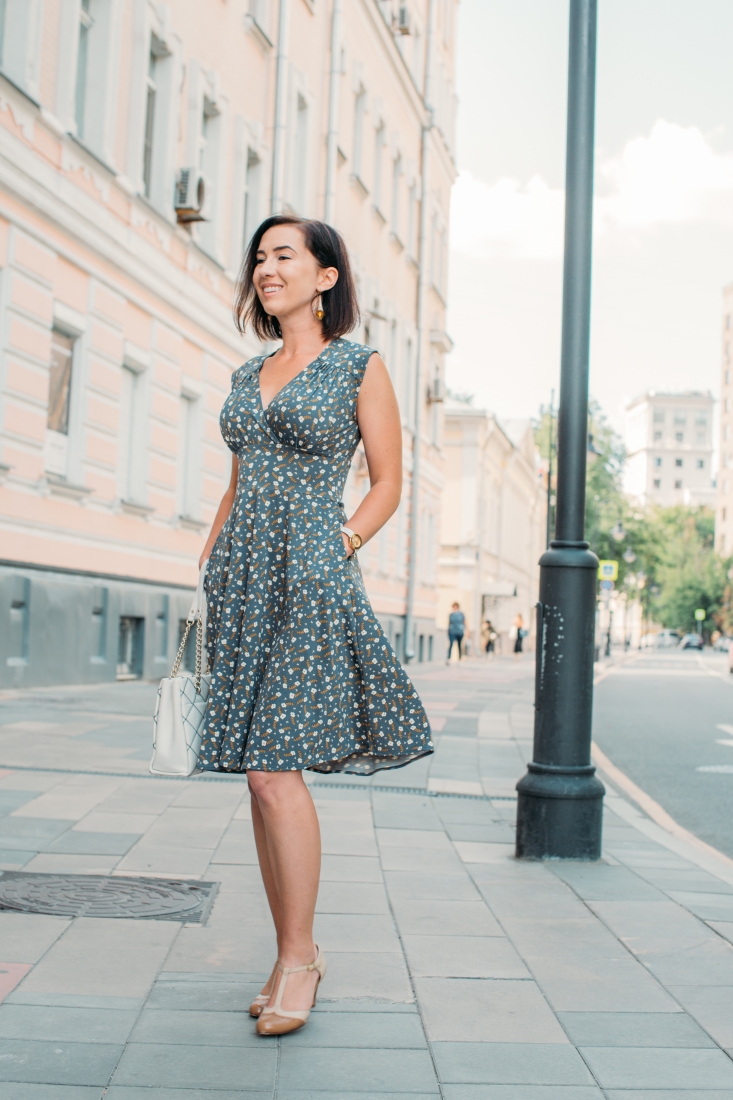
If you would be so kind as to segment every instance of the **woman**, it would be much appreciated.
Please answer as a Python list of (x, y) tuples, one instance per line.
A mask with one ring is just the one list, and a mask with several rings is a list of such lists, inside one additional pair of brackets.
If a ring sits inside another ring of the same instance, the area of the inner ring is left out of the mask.
[(495, 652), (495, 646), (497, 638), (497, 634), (490, 619), (485, 620), (485, 650), (488, 659), (493, 659)]
[[(382, 768), (400, 767), (432, 751), (429, 725), (418, 696), (387, 641), (371, 609), (354, 552), (378, 532), (398, 507), (402, 482), (401, 424), (395, 395), (384, 363), (374, 350), (342, 339), (359, 321), (355, 289), (343, 240), (330, 226), (289, 216), (267, 218), (253, 236), (243, 265), (234, 313), (240, 332), (249, 324), (260, 339), (283, 339), (274, 354), (257, 356), (235, 372), (220, 420), (223, 437), (233, 453), (231, 478), (201, 558), (208, 559), (208, 645), (212, 679), (199, 763), (204, 770), (247, 773), (258, 858), (277, 936), (278, 961), (251, 1009), (259, 1034), (275, 1036), (305, 1024), (326, 964), (311, 935), (320, 871), (320, 832), (314, 805), (303, 779), (303, 769), (369, 775)], [(362, 438), (372, 486), (348, 522), (341, 499), (352, 456)]]

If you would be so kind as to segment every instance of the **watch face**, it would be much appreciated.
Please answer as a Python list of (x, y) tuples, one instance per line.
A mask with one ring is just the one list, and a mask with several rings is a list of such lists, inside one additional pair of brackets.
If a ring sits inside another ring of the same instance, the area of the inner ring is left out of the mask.
[(354, 550), (358, 550), (362, 545), (363, 540), (360, 535), (354, 534), (350, 539), (351, 546)]

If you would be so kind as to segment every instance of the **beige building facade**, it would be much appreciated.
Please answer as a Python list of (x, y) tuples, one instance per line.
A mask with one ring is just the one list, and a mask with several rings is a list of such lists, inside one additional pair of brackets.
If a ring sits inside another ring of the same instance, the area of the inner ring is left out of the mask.
[(712, 434), (714, 401), (711, 393), (690, 391), (678, 393), (651, 392), (636, 398), (626, 409), (626, 460), (624, 470), (624, 490), (627, 495), (641, 504), (668, 507), (679, 504), (715, 506), (715, 489), (712, 476), (713, 438)]
[[(436, 628), (438, 526), (443, 478), (441, 393), (444, 352), (448, 211), (453, 165), (455, 0), (128, 0), (27, 0), (0, 5), (0, 639), (0, 683), (34, 683), (158, 674), (171, 663), (202, 543), (228, 477), (230, 458), (219, 434), (218, 415), (233, 369), (262, 348), (236, 334), (231, 317), (232, 293), (246, 243), (261, 218), (281, 209), (328, 220), (343, 233), (354, 261), (364, 323), (352, 336), (379, 349), (392, 374), (403, 414), (405, 487), (399, 512), (361, 556), (370, 596), (400, 657), (409, 649), (427, 659)], [(359, 454), (347, 486), (347, 512), (369, 485)]]
[(451, 604), (458, 602), (466, 617), (467, 630), (473, 654), (480, 652), (483, 622), (489, 618), (500, 637), (500, 651), (509, 652), (511, 627), (516, 615), (521, 613), (532, 644), (534, 629), (534, 611), (539, 589), (539, 559), (545, 548), (546, 520), (546, 499), (536, 453), (531, 421), (500, 422), (493, 414), (461, 401), (450, 399), (445, 402), (444, 454), (445, 466), (441, 517), (438, 620), (445, 636)]

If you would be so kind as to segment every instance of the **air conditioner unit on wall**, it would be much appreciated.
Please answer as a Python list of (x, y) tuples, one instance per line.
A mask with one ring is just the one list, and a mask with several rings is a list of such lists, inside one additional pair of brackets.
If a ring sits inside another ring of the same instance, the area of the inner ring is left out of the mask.
[(180, 168), (176, 181), (174, 205), (178, 222), (182, 224), (207, 220), (202, 213), (205, 207), (207, 186), (205, 178), (197, 167)]
[(409, 8), (405, 5), (400, 5), (393, 21), (393, 30), (395, 34), (403, 35), (407, 35), (411, 34), (411, 18)]
[(442, 378), (438, 377), (435, 377), (429, 387), (428, 394), (428, 400), (432, 403), (437, 403), (445, 401), (445, 384)]

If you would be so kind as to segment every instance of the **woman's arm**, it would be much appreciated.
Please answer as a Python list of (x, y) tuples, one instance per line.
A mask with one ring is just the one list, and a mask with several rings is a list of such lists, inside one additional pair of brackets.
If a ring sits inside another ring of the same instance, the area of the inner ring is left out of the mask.
[[(398, 404), (386, 366), (379, 355), (373, 354), (370, 359), (364, 375), (357, 402), (357, 418), (366, 456), (370, 480), (370, 489), (353, 515), (346, 525), (359, 534), (365, 543), (377, 533), (395, 512), (399, 504), (402, 487), (402, 430)], [(349, 556), (353, 553), (347, 537), (343, 535), (345, 548)]]
[(229, 515), (235, 497), (238, 477), (238, 459), (236, 455), (232, 455), (232, 468), (230, 482), (223, 496), (215, 517), (207, 540), (199, 561), (199, 570), (205, 560), (208, 559), (218, 536)]

